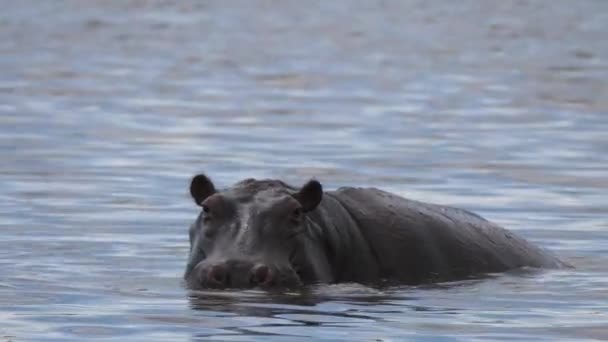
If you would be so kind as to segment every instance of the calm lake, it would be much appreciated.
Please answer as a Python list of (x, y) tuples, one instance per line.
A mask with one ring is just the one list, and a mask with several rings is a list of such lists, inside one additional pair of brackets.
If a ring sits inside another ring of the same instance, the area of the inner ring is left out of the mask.
[[(0, 1), (0, 342), (109, 340), (122, 341), (331, 341), (608, 340), (608, 1), (600, 1), (274, 1)], [(278, 178), (297, 185), (315, 176), (328, 190), (347, 185), (374, 186), (414, 199), (466, 208), (507, 227), (573, 264), (576, 269), (535, 272), (513, 272), (488, 279), (417, 287), (370, 288), (354, 284), (317, 286), (297, 292), (215, 291), (192, 293), (181, 284), (188, 253), (188, 227), (199, 211), (187, 194), (191, 176), (205, 171), (223, 188), (247, 177)]]

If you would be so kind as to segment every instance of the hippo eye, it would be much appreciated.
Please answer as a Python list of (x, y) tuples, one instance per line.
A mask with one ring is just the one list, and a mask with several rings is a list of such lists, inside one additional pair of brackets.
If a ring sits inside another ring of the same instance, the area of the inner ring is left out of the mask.
[(203, 221), (206, 222), (210, 221), (210, 220), (212, 216), (210, 212), (210, 208), (208, 206), (204, 205), (202, 207), (203, 217)]
[(298, 207), (299, 208), (294, 209), (291, 214), (291, 219), (295, 221), (297, 221), (301, 220), (303, 213), (303, 212), (302, 208)]

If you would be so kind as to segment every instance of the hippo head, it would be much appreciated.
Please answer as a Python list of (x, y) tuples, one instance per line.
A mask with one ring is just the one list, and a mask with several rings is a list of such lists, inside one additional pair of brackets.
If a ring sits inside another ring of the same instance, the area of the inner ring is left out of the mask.
[(317, 244), (313, 239), (314, 234), (310, 234), (311, 222), (308, 216), (322, 200), (323, 192), (321, 184), (315, 180), (311, 180), (299, 189), (291, 187), (280, 181), (247, 179), (236, 184), (231, 188), (219, 191), (207, 176), (200, 174), (193, 178), (190, 187), (192, 197), (201, 210), (196, 220), (189, 229), (190, 247), (190, 254), (185, 276), (188, 285), (193, 288), (209, 288), (292, 287), (320, 279), (323, 267), (311, 260), (322, 260), (323, 255), (316, 255), (311, 259), (310, 254), (324, 254), (314, 249)]

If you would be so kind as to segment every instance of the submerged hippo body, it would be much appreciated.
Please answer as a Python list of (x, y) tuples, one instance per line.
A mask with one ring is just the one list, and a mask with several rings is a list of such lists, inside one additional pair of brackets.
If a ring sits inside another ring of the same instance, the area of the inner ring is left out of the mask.
[(193, 177), (190, 189), (192, 197), (202, 209), (197, 219), (190, 229), (190, 256), (185, 275), (188, 285), (194, 288), (201, 288), (298, 286), (303, 284), (348, 282), (373, 283), (384, 281), (406, 284), (414, 284), (462, 279), (479, 274), (499, 272), (526, 266), (535, 267), (558, 267), (562, 265), (560, 261), (522, 238), (476, 215), (464, 210), (410, 200), (373, 188), (341, 188), (335, 191), (323, 192), (320, 182), (311, 180), (301, 188), (295, 188), (276, 180), (244, 180), (225, 190), (217, 191), (211, 181), (204, 174)]

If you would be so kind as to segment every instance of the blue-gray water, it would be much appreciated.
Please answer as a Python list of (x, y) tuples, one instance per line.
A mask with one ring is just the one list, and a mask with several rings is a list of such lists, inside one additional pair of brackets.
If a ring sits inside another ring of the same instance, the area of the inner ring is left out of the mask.
[[(239, 1), (172, 2), (164, 1), (1, 1), (0, 19), (0, 341), (80, 341), (84, 339), (146, 341), (237, 340), (283, 341), (287, 335), (295, 340), (444, 341), (463, 340), (608, 340), (608, 2), (604, 1)], [(508, 227), (577, 266), (574, 270), (514, 273), (483, 280), (429, 287), (402, 287), (378, 290), (352, 284), (316, 287), (301, 293), (209, 292), (193, 297), (180, 283), (188, 252), (187, 226), (198, 212), (186, 192), (190, 176), (204, 170), (223, 187), (246, 177), (275, 177), (298, 185), (315, 176), (329, 189), (344, 185), (376, 186), (415, 199), (464, 207)]]

